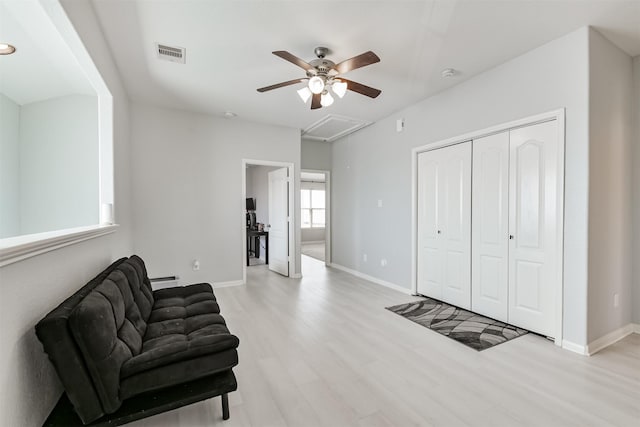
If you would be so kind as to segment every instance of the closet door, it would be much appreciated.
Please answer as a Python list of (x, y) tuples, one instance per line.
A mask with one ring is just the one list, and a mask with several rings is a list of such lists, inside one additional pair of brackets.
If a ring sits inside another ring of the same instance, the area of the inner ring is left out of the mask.
[(442, 240), (438, 238), (439, 223), (440, 197), (440, 177), (443, 166), (444, 157), (440, 149), (418, 154), (418, 252), (417, 256), (418, 276), (417, 292), (438, 299), (442, 299), (442, 282), (443, 278), (442, 259)]
[(444, 156), (443, 162), (444, 168), (440, 174), (440, 206), (439, 237), (442, 247), (444, 275), (442, 290), (442, 300), (459, 307), (467, 309), (471, 309), (471, 278), (470, 273), (471, 265), (471, 170), (472, 142), (463, 143), (441, 149)]
[(471, 203), (471, 141), (419, 154), (418, 159), (418, 293), (444, 301), (463, 308), (470, 309), (471, 293), (470, 289)]
[(509, 244), (508, 238), (509, 214), (509, 131), (473, 140), (472, 236), (472, 311), (508, 323), (508, 280)]
[(555, 295), (557, 284), (557, 257), (556, 240), (558, 207), (557, 202), (558, 181), (557, 170), (558, 153), (557, 126), (555, 120), (510, 131), (510, 156), (509, 259), (509, 322), (524, 328), (549, 336), (554, 336), (555, 314)]

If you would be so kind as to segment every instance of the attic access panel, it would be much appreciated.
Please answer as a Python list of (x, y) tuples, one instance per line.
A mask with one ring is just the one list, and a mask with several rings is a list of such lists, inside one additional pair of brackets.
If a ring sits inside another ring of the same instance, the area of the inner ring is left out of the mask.
[(303, 138), (328, 142), (332, 142), (367, 126), (373, 122), (342, 116), (330, 114), (303, 130), (302, 134)]

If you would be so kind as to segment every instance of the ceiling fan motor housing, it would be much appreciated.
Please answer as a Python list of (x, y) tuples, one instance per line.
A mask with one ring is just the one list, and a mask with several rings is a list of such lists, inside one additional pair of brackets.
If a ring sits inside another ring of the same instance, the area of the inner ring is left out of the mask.
[(329, 49), (325, 47), (316, 47), (314, 50), (314, 52), (318, 58), (322, 59), (323, 58), (329, 53)]
[(314, 52), (318, 58), (310, 61), (309, 64), (314, 68), (307, 71), (307, 77), (319, 76), (326, 77), (334, 68), (336, 64), (332, 61), (324, 58), (329, 53), (329, 49), (325, 47), (315, 47)]

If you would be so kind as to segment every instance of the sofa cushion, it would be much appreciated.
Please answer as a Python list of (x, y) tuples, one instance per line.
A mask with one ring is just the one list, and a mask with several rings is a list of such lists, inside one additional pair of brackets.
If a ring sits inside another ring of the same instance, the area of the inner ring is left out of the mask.
[(154, 299), (151, 285), (144, 262), (138, 255), (132, 255), (127, 261), (118, 267), (126, 276), (132, 295), (141, 315), (142, 319), (146, 322), (148, 319), (154, 304)]
[(148, 319), (149, 322), (159, 322), (164, 320), (177, 319), (182, 319), (205, 313), (219, 313), (220, 310), (213, 292), (211, 285), (204, 283), (180, 287), (168, 288), (154, 291), (153, 295), (155, 303), (151, 314)]
[(69, 324), (73, 335), (83, 355), (104, 410), (109, 414), (120, 407), (119, 390), (120, 369), (123, 363), (142, 351), (142, 339), (147, 329), (146, 319), (150, 316), (153, 299), (150, 288), (145, 282), (146, 272), (141, 260), (135, 256), (122, 263), (111, 272), (103, 282), (99, 285), (78, 304), (69, 317)]
[(189, 286), (165, 289), (154, 292), (155, 305), (149, 319), (140, 354), (125, 362), (122, 367), (121, 377), (125, 378), (140, 372), (208, 354), (212, 355), (230, 349), (235, 349), (239, 342), (236, 336), (230, 334), (222, 316), (213, 311), (219, 311), (211, 286), (207, 284), (198, 284)]
[(213, 356), (209, 354), (158, 367), (138, 373), (122, 380), (120, 392), (122, 400), (151, 391), (160, 389), (194, 380), (230, 369), (238, 364), (238, 355), (236, 349), (230, 349), (219, 353), (217, 353)]
[[(122, 295), (115, 281), (107, 279), (85, 298), (74, 310), (69, 319), (69, 324), (74, 337), (81, 350), (104, 409), (108, 413), (115, 411), (121, 404), (118, 394), (120, 366), (133, 355), (132, 351), (140, 352), (142, 340), (134, 325), (125, 319), (125, 307)], [(113, 278), (113, 272), (108, 278)]]
[(78, 304), (118, 266), (128, 258), (121, 258), (113, 263), (48, 314), (36, 326), (36, 333), (57, 372), (69, 398), (81, 420), (85, 423), (91, 422), (103, 415), (104, 411), (81, 352), (72, 335), (68, 323), (69, 316)]

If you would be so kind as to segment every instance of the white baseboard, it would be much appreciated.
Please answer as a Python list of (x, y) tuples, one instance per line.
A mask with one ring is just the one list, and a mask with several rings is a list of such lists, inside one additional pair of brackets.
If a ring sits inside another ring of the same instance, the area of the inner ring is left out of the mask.
[(243, 284), (245, 283), (241, 280), (232, 280), (234, 281), (216, 282), (213, 283), (213, 287), (214, 289), (219, 288), (229, 287), (245, 285)]
[(582, 355), (588, 355), (586, 346), (577, 344), (563, 339), (562, 344), (562, 348), (569, 351)]
[(599, 338), (588, 344), (586, 350), (588, 355), (592, 355), (624, 338), (632, 333), (636, 332), (637, 333), (639, 325), (631, 323), (627, 325), (611, 332)]
[(293, 273), (292, 275), (291, 273), (289, 277), (294, 279), (298, 279), (302, 278), (302, 274), (300, 273)]
[(315, 240), (313, 241), (301, 241), (302, 245), (306, 244), (310, 244), (325, 243), (325, 240)]
[(327, 264), (327, 266), (343, 271), (357, 277), (371, 282), (376, 284), (381, 285), (405, 294), (411, 295), (411, 290), (407, 288), (402, 287), (387, 281), (380, 279), (346, 267), (335, 263), (330, 263), (332, 264)]
[(633, 332), (637, 334), (640, 334), (640, 324), (631, 324), (633, 328)]

